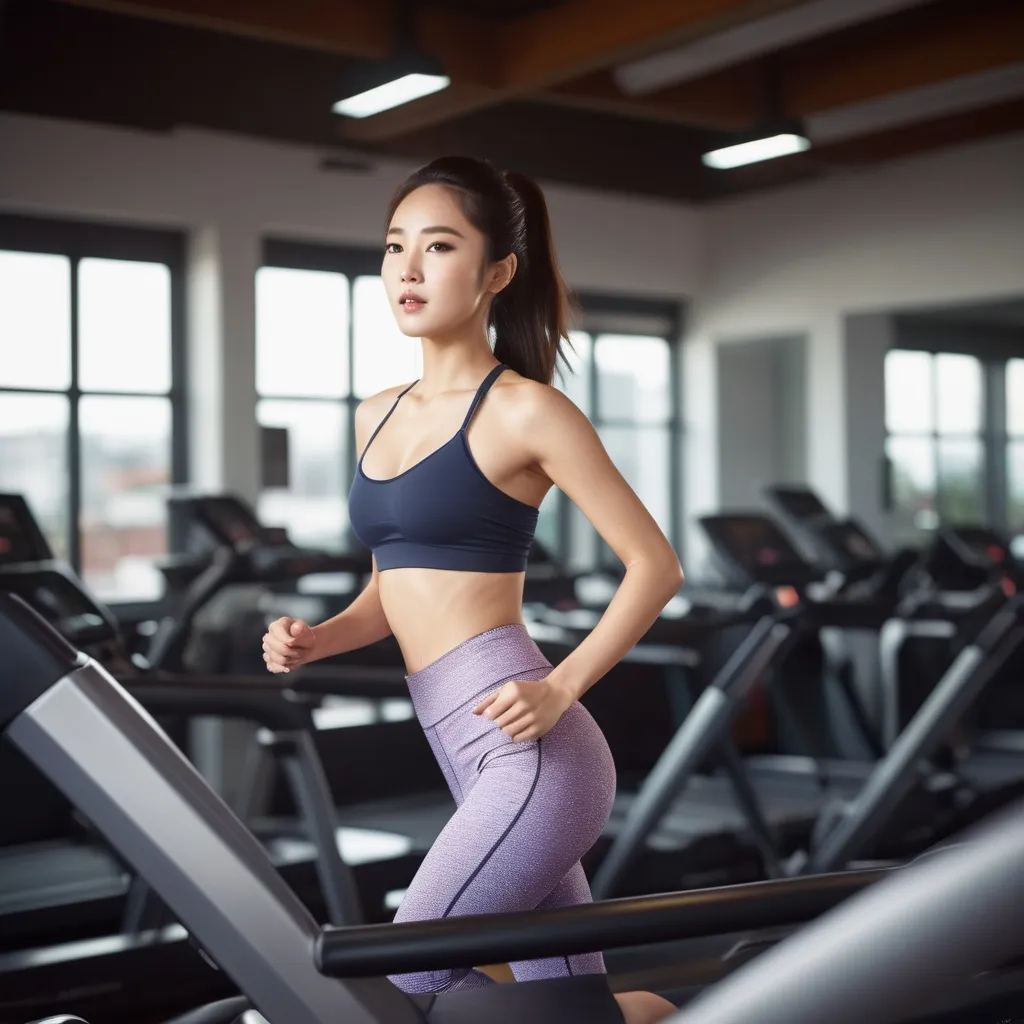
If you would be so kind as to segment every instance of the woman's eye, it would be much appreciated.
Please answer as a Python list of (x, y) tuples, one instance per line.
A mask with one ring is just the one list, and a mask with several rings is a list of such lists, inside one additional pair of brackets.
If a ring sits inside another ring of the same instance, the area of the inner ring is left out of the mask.
[(399, 243), (386, 243), (385, 248), (385, 252), (391, 254), (397, 252), (400, 248)]
[(428, 248), (428, 252), (436, 248), (434, 247), (440, 247), (439, 251), (451, 251), (452, 247), (446, 243), (440, 242), (435, 242)]

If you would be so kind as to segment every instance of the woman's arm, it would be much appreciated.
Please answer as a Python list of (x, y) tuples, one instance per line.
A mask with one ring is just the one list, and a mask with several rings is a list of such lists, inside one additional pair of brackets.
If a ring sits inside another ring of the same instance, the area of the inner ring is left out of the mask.
[(389, 636), (392, 632), (380, 600), (378, 571), (374, 558), (371, 579), (361, 593), (340, 613), (311, 628), (315, 639), (312, 653), (305, 661), (312, 661), (330, 657), (372, 644)]
[(574, 700), (579, 698), (620, 660), (642, 638), (684, 579), (678, 556), (656, 522), (612, 462), (593, 426), (573, 403), (556, 388), (539, 385), (522, 396), (516, 416), (523, 418), (521, 434), (539, 468), (574, 502), (625, 566), (625, 574), (614, 596), (596, 626), (550, 674), (549, 681), (565, 689)]

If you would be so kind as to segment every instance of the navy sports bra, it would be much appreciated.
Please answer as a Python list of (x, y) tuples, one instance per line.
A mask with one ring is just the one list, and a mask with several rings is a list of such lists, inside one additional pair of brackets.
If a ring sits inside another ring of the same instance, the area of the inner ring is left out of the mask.
[(481, 572), (524, 572), (538, 518), (538, 509), (505, 493), (486, 478), (471, 454), (465, 433), (478, 404), (505, 366), (499, 363), (479, 386), (460, 429), (449, 441), (399, 475), (383, 480), (367, 477), (361, 468), (367, 450), (402, 398), (418, 381), (402, 391), (367, 443), (360, 458), (349, 494), (349, 519), (356, 536), (374, 554), (379, 571), (406, 566)]

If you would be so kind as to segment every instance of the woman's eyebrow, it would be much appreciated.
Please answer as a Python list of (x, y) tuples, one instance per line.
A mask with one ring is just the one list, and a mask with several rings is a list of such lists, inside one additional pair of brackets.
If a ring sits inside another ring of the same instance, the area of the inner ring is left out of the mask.
[[(422, 229), (420, 234), (436, 234), (440, 233), (453, 235), (460, 238), (466, 237), (456, 229), (442, 225), (434, 225)], [(404, 235), (406, 231), (399, 227), (391, 227), (388, 232), (389, 235), (393, 234)]]

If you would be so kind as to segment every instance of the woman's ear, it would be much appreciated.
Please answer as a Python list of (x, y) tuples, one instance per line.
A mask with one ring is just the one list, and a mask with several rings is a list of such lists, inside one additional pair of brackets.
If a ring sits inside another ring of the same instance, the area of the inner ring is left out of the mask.
[(513, 253), (509, 253), (506, 257), (494, 264), (491, 271), (491, 281), (487, 289), (496, 294), (508, 286), (517, 271), (517, 256)]

